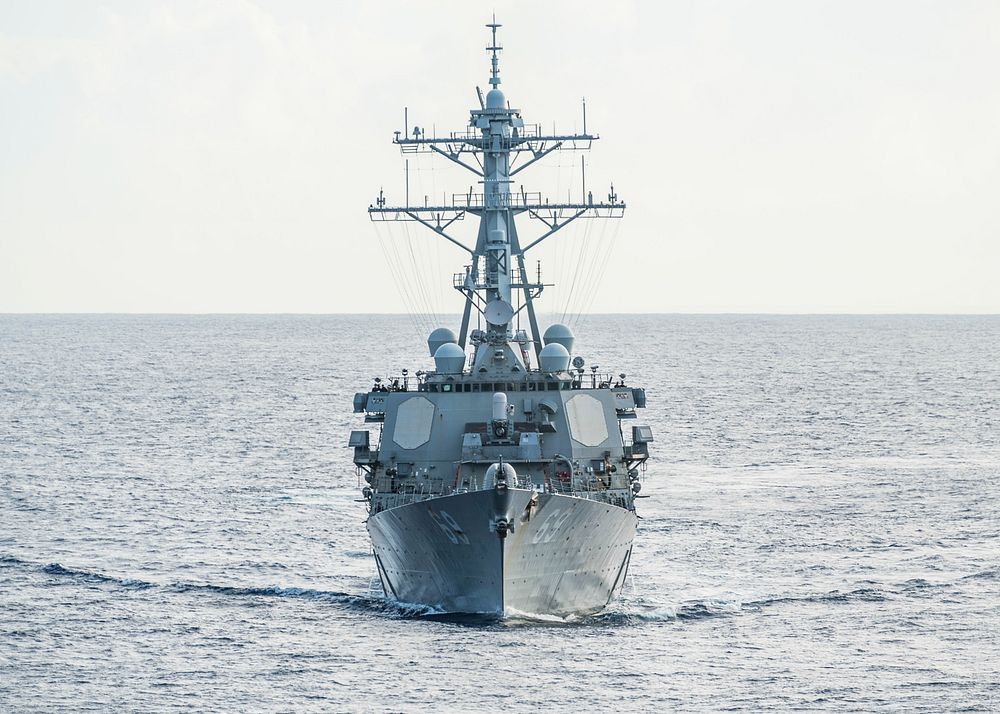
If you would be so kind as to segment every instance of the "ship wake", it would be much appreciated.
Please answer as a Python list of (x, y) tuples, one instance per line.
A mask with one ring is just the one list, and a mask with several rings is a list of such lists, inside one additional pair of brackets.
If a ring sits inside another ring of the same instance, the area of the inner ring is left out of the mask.
[(8, 555), (0, 555), (0, 568), (14, 568), (26, 570), (64, 582), (137, 591), (155, 591), (163, 593), (190, 594), (201, 594), (251, 599), (267, 598), (290, 599), (324, 602), (363, 612), (368, 612), (390, 617), (407, 618), (418, 618), (439, 615), (442, 611), (424, 605), (397, 602), (376, 593), (361, 594), (341, 591), (277, 585), (269, 586), (249, 586), (184, 582), (157, 582), (136, 578), (115, 576), (96, 570), (67, 566), (57, 562), (36, 563)]
[[(453, 614), (432, 606), (397, 601), (382, 594), (381, 588), (370, 587), (363, 593), (279, 585), (252, 586), (186, 582), (160, 582), (130, 577), (120, 577), (96, 570), (67, 566), (57, 562), (39, 563), (0, 553), (0, 569), (26, 570), (57, 581), (81, 583), (96, 587), (134, 591), (217, 596), (251, 600), (266, 598), (297, 600), (327, 603), (359, 612), (400, 619), (426, 619), (470, 626), (501, 624), (505, 626), (635, 626), (649, 623), (691, 621), (748, 615), (775, 607), (823, 606), (885, 601), (897, 596), (913, 596), (914, 586), (910, 581), (895, 589), (872, 584), (867, 587), (810, 594), (779, 594), (746, 600), (708, 599), (665, 603), (642, 597), (628, 597), (595, 614), (562, 616), (527, 612), (509, 608), (502, 614)], [(995, 577), (995, 572), (966, 577)]]

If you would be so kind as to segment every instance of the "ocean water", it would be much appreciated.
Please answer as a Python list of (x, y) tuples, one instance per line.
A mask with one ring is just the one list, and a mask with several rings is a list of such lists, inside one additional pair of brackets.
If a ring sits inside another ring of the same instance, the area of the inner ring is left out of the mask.
[(601, 615), (577, 621), (445, 622), (385, 601), (369, 587), (374, 573), (347, 435), (357, 425), (350, 398), (376, 375), (426, 367), (425, 346), (406, 316), (0, 316), (0, 711), (398, 711), (785, 710), (1000, 711), (1000, 317), (592, 316), (577, 328), (577, 352), (647, 388), (649, 407), (639, 416), (655, 430), (655, 451), (642, 491), (640, 528), (624, 597)]

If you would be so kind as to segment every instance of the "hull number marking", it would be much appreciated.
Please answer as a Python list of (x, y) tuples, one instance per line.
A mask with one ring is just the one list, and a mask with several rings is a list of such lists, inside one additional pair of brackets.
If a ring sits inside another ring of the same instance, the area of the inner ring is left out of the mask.
[(550, 513), (532, 537), (532, 543), (537, 544), (541, 542), (548, 543), (553, 539), (561, 527), (570, 516), (570, 509), (562, 512), (558, 509)]
[(453, 517), (446, 511), (435, 512), (434, 510), (428, 508), (428, 512), (431, 518), (441, 529), (453, 544), (460, 544), (468, 545), (470, 541), (468, 536), (462, 528)]

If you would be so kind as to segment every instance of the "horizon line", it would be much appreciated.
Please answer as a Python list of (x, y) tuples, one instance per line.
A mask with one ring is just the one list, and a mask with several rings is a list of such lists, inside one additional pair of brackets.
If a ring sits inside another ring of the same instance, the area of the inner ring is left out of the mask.
[[(820, 312), (772, 312), (766, 311), (754, 312), (716, 311), (664, 311), (662, 312), (592, 312), (583, 317), (606, 316), (764, 316), (789, 317), (841, 317), (845, 316), (866, 317), (921, 317), (1000, 317), (1000, 312)], [(207, 311), (202, 312), (134, 311), (83, 311), (61, 312), (33, 311), (0, 311), (0, 317), (57, 316), (130, 316), (138, 317), (169, 316), (195, 317), (200, 316), (367, 316), (376, 317), (413, 317), (412, 313), (404, 312), (293, 312), (289, 311), (257, 312)], [(437, 317), (461, 317), (461, 312), (443, 313)]]

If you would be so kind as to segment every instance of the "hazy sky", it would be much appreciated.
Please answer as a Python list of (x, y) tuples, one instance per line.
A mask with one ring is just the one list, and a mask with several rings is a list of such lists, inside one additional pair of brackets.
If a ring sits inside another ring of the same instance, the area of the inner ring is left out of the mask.
[[(603, 135), (588, 160), (588, 181), (602, 193), (610, 178), (628, 205), (600, 284), (594, 286), (594, 312), (1000, 312), (1000, 2), (849, 2), (434, 2), (0, 2), (0, 312), (403, 312), (378, 242), (404, 239), (427, 259), (424, 270), (449, 275), (462, 269), (462, 254), (417, 233), (376, 232), (365, 212), (382, 185), (391, 199), (403, 199), (402, 160), (390, 141), (408, 105), (412, 123), (442, 131), (463, 128), (488, 71), (485, 23), (494, 7), (501, 29), (503, 89), (527, 121), (580, 129), (580, 99), (587, 97), (588, 128)], [(577, 155), (523, 175), (526, 189), (577, 187)], [(411, 166), (422, 193), (467, 190), (469, 177), (422, 161)], [(568, 241), (542, 256), (562, 262), (546, 275), (567, 274)], [(461, 302), (443, 286), (437, 299), (443, 311), (458, 312)]]

